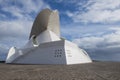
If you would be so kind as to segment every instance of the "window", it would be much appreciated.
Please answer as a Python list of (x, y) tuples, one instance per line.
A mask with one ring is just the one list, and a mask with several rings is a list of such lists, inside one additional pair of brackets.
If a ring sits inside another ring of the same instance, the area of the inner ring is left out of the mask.
[(36, 36), (34, 34), (32, 37), (32, 41), (34, 46), (38, 46), (38, 41), (37, 43)]
[(55, 51), (54, 55), (55, 53), (54, 57), (62, 57), (62, 49), (59, 49), (55, 50)]

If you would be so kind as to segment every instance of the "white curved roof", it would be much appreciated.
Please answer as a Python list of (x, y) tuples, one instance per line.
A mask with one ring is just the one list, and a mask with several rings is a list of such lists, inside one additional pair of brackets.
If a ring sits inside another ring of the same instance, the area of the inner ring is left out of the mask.
[(52, 31), (57, 35), (60, 36), (59, 22), (59, 18), (58, 11), (54, 10), (55, 11), (51, 11), (50, 9), (45, 9), (41, 11), (36, 18), (33, 24), (29, 38), (33, 37), (31, 36), (33, 35), (37, 36), (42, 32), (48, 29)]

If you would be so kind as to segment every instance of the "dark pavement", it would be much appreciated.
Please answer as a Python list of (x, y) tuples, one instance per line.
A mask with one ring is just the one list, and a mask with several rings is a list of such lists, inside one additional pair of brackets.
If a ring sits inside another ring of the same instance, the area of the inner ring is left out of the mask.
[(120, 62), (94, 62), (92, 63), (85, 64), (69, 65), (22, 65), (10, 64), (0, 63), (0, 80), (120, 80)]

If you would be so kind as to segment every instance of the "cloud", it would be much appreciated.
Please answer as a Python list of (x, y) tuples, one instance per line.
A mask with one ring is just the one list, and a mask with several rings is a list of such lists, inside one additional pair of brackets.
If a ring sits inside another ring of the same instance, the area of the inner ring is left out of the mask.
[[(65, 3), (70, 4), (78, 2), (78, 0), (69, 0), (70, 1), (66, 0), (54, 0), (54, 2), (59, 3), (63, 3), (67, 4)], [(52, 0), (47, 0), (50, 1)], [(79, 0), (80, 1), (82, 0)]]
[(64, 27), (61, 27), (61, 32), (63, 37), (65, 37), (70, 36), (72, 40), (73, 39), (87, 37), (89, 37), (94, 36), (92, 37), (97, 36), (101, 36), (107, 34), (109, 34), (115, 31), (110, 29), (110, 30), (107, 29), (112, 27), (113, 28), (111, 25), (84, 25), (73, 23), (65, 25), (60, 25)]
[(95, 36), (91, 34), (90, 36), (85, 36), (81, 38), (75, 39), (72, 41), (78, 44), (82, 47), (87, 49), (88, 48), (100, 48), (98, 47), (105, 48), (113, 47), (117, 46), (115, 47), (120, 46), (120, 27), (111, 27), (108, 29), (108, 33), (110, 31), (112, 32), (107, 34), (102, 35), (98, 36), (100, 35)]
[(107, 30), (109, 31), (107, 32), (112, 31), (111, 33), (102, 35), (101, 36), (97, 35), (99, 36), (93, 36), (93, 35), (80, 38), (74, 39), (73, 38), (73, 42), (77, 44), (82, 48), (86, 49), (89, 54), (90, 54), (93, 59), (102, 60), (109, 60), (120, 61), (119, 57), (120, 59), (120, 27), (111, 27)]
[(5, 60), (6, 57), (9, 49), (10, 47), (14, 46), (18, 48), (22, 47), (27, 42), (31, 28), (34, 20), (36, 16), (40, 10), (46, 8), (50, 8), (50, 6), (41, 0), (35, 0), (37, 1), (29, 0), (26, 1), (22, 0), (11, 0), (13, 1), (5, 0), (0, 0), (0, 60)]
[[(119, 17), (120, 11), (120, 2), (119, 0), (113, 1), (115, 0), (88, 0), (86, 4), (79, 4), (78, 2), (78, 10), (74, 12), (67, 11), (66, 14), (73, 19), (74, 22), (78, 22), (89, 23), (105, 23), (103, 24), (109, 23), (113, 23), (120, 22), (120, 15)], [(82, 5), (82, 8), (85, 8), (83, 9), (82, 10), (81, 12), (81, 7)]]
[(13, 21), (15, 20), (11, 21), (0, 21), (1, 26), (0, 27), (0, 34), (1, 38), (6, 37), (6, 38), (10, 36), (13, 37), (19, 37), (17, 36), (22, 37), (23, 37), (27, 35), (29, 33), (28, 29), (29, 31), (32, 25), (32, 21), (22, 20), (24, 21), (18, 20)]
[(7, 54), (5, 53), (7, 53), (6, 49), (0, 47), (0, 61), (5, 61)]
[[(0, 25), (1, 23), (0, 28), (0, 45), (3, 45), (5, 47), (7, 44), (10, 48), (12, 44), (13, 45), (18, 47), (21, 46), (21, 43), (25, 43), (25, 40), (26, 42), (29, 36), (30, 30), (31, 28), (36, 15), (37, 15), (40, 10), (46, 8), (50, 8), (50, 6), (43, 1), (41, 0), (37, 0), (35, 1), (31, 0), (27, 0), (27, 2), (26, 2), (23, 0), (11, 0), (13, 1), (5, 0), (0, 0)], [(16, 45), (15, 44), (16, 42)]]

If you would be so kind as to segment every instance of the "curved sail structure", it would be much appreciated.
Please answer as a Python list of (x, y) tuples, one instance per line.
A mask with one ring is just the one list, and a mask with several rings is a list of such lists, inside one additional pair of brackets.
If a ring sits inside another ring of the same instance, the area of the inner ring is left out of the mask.
[(37, 36), (44, 31), (48, 29), (52, 31), (59, 36), (60, 36), (59, 22), (59, 18), (58, 11), (57, 10), (53, 11), (52, 11), (48, 9), (45, 9), (41, 11), (36, 18), (33, 24), (32, 30), (31, 31), (29, 39), (30, 37), (31, 39), (32, 35), (33, 35)]
[(64, 39), (61, 39), (60, 36), (59, 18), (59, 17), (57, 9), (53, 11), (48, 9), (44, 9), (39, 13), (34, 22), (32, 28), (29, 38), (29, 40), (25, 46), (19, 49), (15, 47), (13, 47), (9, 50), (8, 55), (6, 61), (6, 63), (12, 63), (29, 64), (74, 64), (87, 63), (91, 63), (92, 61), (87, 53), (87, 52), (80, 48), (75, 44), (71, 42)]

